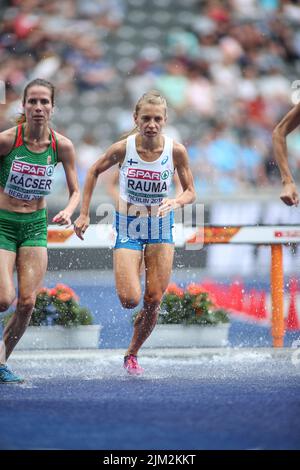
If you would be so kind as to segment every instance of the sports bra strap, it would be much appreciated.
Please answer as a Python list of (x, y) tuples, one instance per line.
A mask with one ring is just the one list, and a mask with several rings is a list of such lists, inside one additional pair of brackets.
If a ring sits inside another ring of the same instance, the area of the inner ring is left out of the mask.
[(57, 151), (56, 138), (56, 137), (54, 132), (52, 128), (51, 130), (52, 140), (51, 146), (52, 144), (52, 148), (56, 154)]
[(22, 128), (23, 128), (22, 124), (21, 124), (17, 126), (16, 139), (14, 147), (16, 148), (22, 146), (23, 144)]

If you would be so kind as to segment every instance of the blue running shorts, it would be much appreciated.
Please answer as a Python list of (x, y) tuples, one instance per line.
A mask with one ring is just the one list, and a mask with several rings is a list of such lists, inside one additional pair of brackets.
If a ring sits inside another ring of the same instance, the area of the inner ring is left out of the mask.
[(174, 212), (172, 211), (163, 217), (153, 217), (127, 216), (116, 212), (115, 217), (114, 227), (116, 231), (116, 239), (114, 249), (124, 248), (142, 251), (146, 245), (150, 244), (165, 243), (174, 244), (173, 236), (174, 220)]

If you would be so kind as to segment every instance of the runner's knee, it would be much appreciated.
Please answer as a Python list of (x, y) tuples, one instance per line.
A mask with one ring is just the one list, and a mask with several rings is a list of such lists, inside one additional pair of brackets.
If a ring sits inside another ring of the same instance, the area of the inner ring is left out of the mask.
[(30, 295), (20, 296), (18, 300), (18, 310), (25, 314), (31, 314), (32, 311), (35, 305), (36, 296), (33, 294)]
[(140, 302), (140, 296), (136, 295), (137, 296), (130, 296), (130, 297), (125, 295), (119, 294), (119, 298), (121, 303), (124, 308), (128, 309), (132, 309), (138, 306)]
[(7, 310), (10, 306), (13, 300), (13, 298), (11, 302), (9, 299), (1, 298), (0, 299), (0, 312), (3, 312)]
[(7, 310), (10, 306), (14, 300), (15, 296), (15, 293), (10, 293), (12, 294), (2, 294), (0, 297), (0, 312), (3, 312)]
[(159, 305), (161, 301), (163, 296), (163, 292), (160, 290), (155, 290), (151, 291), (145, 292), (144, 299), (144, 304), (147, 305), (155, 305), (153, 306)]

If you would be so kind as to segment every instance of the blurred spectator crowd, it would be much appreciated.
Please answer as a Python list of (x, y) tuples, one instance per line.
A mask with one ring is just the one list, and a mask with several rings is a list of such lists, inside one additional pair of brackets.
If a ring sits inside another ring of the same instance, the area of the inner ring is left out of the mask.
[[(0, 79), (6, 83), (6, 95), (0, 111), (0, 130), (11, 127), (14, 118), (21, 109), (20, 99), (25, 83), (40, 76), (52, 81), (57, 88), (56, 110), (53, 121), (56, 129), (71, 138), (76, 145), (81, 184), (88, 168), (107, 146), (133, 127), (132, 114), (137, 99), (146, 91), (153, 88), (158, 89), (167, 99), (169, 106), (168, 126), (167, 133), (187, 145), (199, 198), (211, 194), (238, 195), (248, 191), (264, 191), (279, 183), (279, 175), (273, 159), (271, 137), (274, 126), (300, 97), (300, 85), (296, 81), (300, 74), (300, 1), (274, 0), (84, 0), (0, 0)], [(295, 132), (288, 138), (292, 169), (296, 178), (300, 180), (300, 133)]]

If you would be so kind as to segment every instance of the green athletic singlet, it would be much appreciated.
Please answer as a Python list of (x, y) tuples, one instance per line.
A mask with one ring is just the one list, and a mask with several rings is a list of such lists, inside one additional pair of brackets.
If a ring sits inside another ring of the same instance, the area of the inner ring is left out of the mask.
[(22, 124), (16, 127), (16, 136), (13, 148), (8, 155), (0, 157), (0, 186), (4, 188), (4, 192), (10, 196), (23, 200), (28, 200), (38, 199), (50, 193), (53, 182), (54, 169), (57, 163), (57, 141), (53, 130), (51, 130), (50, 143), (49, 147), (42, 153), (31, 152), (26, 146), (24, 142), (24, 128)]
[[(20, 125), (16, 127), (16, 136), (13, 148), (8, 155), (0, 157), (0, 186), (4, 188), (4, 192), (10, 196), (18, 199), (28, 201), (46, 196), (51, 192), (53, 180), (54, 169), (57, 163), (57, 141), (53, 130), (50, 130), (50, 145), (44, 152), (38, 153), (30, 151), (26, 146), (24, 142), (24, 126)], [(16, 252), (20, 247), (27, 246), (47, 246), (47, 210), (43, 209), (30, 213), (19, 213), (0, 209), (0, 249), (3, 249)]]

